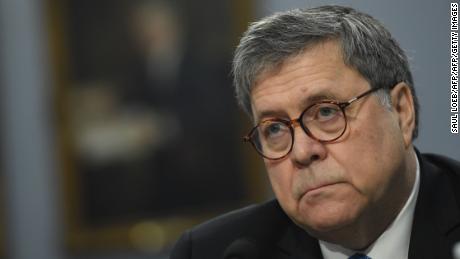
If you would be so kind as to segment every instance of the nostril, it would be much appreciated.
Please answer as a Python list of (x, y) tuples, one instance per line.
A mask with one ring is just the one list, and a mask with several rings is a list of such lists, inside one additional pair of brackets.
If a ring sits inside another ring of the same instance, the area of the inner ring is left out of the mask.
[(311, 156), (311, 161), (314, 161), (319, 160), (320, 156), (319, 158), (319, 155), (316, 154)]

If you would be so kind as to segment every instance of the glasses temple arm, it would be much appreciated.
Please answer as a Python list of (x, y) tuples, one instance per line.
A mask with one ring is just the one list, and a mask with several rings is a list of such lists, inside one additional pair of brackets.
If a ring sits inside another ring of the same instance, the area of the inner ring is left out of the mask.
[(367, 95), (383, 88), (384, 87), (376, 87), (378, 88), (374, 88), (367, 91), (353, 98), (348, 101), (341, 104), (341, 106), (345, 107), (349, 105), (355, 101)]

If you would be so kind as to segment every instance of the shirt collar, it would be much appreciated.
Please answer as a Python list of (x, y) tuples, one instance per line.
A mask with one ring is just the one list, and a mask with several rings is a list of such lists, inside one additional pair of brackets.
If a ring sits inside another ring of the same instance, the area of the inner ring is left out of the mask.
[(363, 251), (356, 251), (344, 248), (338, 245), (319, 240), (320, 248), (323, 255), (324, 259), (346, 259), (350, 256), (358, 252), (365, 254), (371, 258), (394, 258), (403, 259), (408, 257), (409, 244), (414, 213), (419, 190), (420, 180), (420, 166), (416, 154), (416, 178), (411, 193), (404, 206), (395, 219), (373, 244)]

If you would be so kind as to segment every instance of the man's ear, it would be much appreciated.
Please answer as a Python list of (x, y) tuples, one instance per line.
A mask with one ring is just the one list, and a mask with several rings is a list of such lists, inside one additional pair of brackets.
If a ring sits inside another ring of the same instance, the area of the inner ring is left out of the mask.
[(399, 126), (403, 135), (405, 146), (408, 147), (412, 142), (412, 138), (413, 130), (415, 126), (415, 113), (414, 104), (410, 88), (406, 83), (400, 81), (391, 91), (391, 97), (393, 110), (398, 119)]

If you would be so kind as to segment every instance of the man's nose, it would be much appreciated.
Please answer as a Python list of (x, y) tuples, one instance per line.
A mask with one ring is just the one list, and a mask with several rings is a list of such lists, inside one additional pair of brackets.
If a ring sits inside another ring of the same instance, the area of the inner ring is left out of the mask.
[(316, 161), (319, 161), (325, 159), (327, 155), (327, 151), (324, 144), (317, 140), (309, 136), (299, 124), (294, 127), (294, 141), (291, 153), (291, 160), (299, 166), (307, 166)]

